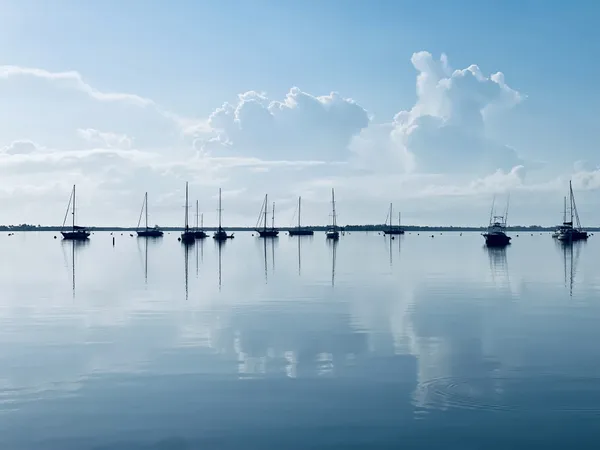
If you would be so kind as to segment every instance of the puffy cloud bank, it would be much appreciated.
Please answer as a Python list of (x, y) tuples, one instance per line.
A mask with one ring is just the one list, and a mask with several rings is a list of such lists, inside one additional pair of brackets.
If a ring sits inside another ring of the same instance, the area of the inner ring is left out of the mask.
[[(472, 223), (487, 215), (476, 210), (496, 193), (511, 192), (515, 203), (529, 201), (531, 217), (545, 214), (544, 205), (561, 195), (570, 177), (576, 189), (593, 190), (600, 188), (598, 171), (593, 161), (566, 173), (562, 170), (541, 179), (535, 166), (507, 143), (490, 138), (489, 121), (494, 115), (507, 114), (526, 97), (510, 86), (501, 72), (486, 75), (476, 64), (455, 71), (444, 54), (438, 60), (425, 51), (416, 53), (410, 58), (416, 73), (416, 103), (387, 119), (374, 116), (357, 101), (335, 92), (320, 96), (293, 86), (283, 98), (272, 98), (260, 91), (246, 92), (196, 120), (174, 113), (143, 96), (92, 87), (78, 72), (52, 72), (42, 69), (0, 65), (0, 89), (10, 89), (18, 80), (37, 81), (35, 98), (29, 99), (17, 117), (9, 100), (0, 104), (0, 114), (8, 120), (0, 126), (0, 198), (3, 202), (4, 222), (36, 222), (55, 223), (72, 184), (77, 183), (80, 188), (82, 214), (91, 222), (105, 224), (126, 224), (146, 190), (150, 191), (156, 223), (167, 224), (180, 223), (184, 181), (191, 181), (193, 197), (200, 198), (203, 210), (213, 210), (218, 186), (227, 192), (229, 220), (234, 223), (252, 225), (264, 192), (270, 192), (283, 216), (292, 214), (297, 194), (306, 199), (306, 222), (321, 223), (327, 220), (330, 187), (339, 188), (341, 220), (347, 223), (376, 222), (389, 201), (397, 202), (408, 222), (434, 223), (439, 222)], [(54, 120), (44, 126), (45, 111), (54, 111)], [(32, 130), (32, 135), (14, 136), (14, 130)], [(40, 128), (22, 124), (34, 116)], [(64, 145), (51, 145), (58, 133)], [(20, 96), (29, 92), (21, 86)], [(69, 102), (59, 101), (64, 94)], [(64, 106), (69, 114), (60, 114)]]
[(363, 156), (371, 152), (372, 156), (409, 170), (440, 173), (459, 172), (466, 173), (492, 171), (499, 169), (509, 170), (523, 162), (514, 149), (503, 143), (496, 142), (487, 137), (485, 123), (486, 116), (512, 107), (522, 101), (523, 96), (508, 86), (501, 71), (486, 77), (476, 64), (462, 70), (452, 70), (445, 55), (436, 61), (428, 51), (413, 54), (411, 61), (418, 73), (416, 84), (417, 102), (410, 110), (398, 112), (391, 123), (376, 130), (368, 129), (357, 140), (353, 149)]
[(211, 114), (208, 124), (217, 133), (204, 148), (210, 151), (227, 148), (240, 153), (270, 159), (312, 159), (337, 160), (345, 158), (350, 140), (370, 124), (367, 111), (351, 99), (345, 98), (334, 92), (324, 96), (313, 96), (293, 86), (283, 101), (270, 101), (265, 94), (252, 91), (240, 94), (236, 104), (226, 103)]

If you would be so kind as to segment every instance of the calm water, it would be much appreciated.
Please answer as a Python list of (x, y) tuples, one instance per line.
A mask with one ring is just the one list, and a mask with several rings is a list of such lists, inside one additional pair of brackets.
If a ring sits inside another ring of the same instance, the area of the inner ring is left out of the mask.
[(415, 448), (419, 449), (596, 448), (600, 445), (600, 243), (596, 237), (572, 250), (560, 247), (548, 234), (521, 234), (506, 251), (487, 251), (479, 234), (408, 235), (392, 241), (376, 234), (354, 233), (342, 237), (335, 247), (319, 233), (313, 238), (282, 237), (265, 243), (243, 232), (220, 248), (210, 239), (186, 252), (173, 233), (156, 242), (117, 235), (114, 248), (109, 233), (95, 233), (88, 245), (71, 246), (46, 233), (1, 236), (0, 307), (0, 449), (206, 449)]

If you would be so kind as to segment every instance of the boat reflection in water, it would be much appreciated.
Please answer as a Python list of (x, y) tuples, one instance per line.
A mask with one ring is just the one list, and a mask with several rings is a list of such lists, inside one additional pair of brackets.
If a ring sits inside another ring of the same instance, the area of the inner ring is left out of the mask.
[(331, 281), (331, 286), (335, 288), (335, 279), (336, 261), (336, 257), (338, 241), (337, 239), (333, 239), (328, 241), (331, 249), (332, 256), (332, 260)]
[(510, 284), (507, 260), (507, 251), (506, 246), (486, 246), (485, 249), (488, 255), (491, 275), (493, 283), (504, 282)]
[(580, 256), (581, 248), (588, 243), (584, 240), (578, 241), (560, 241), (558, 246), (563, 256), (564, 280), (564, 286), (569, 288), (569, 293), (572, 298), (578, 263)]
[[(62, 241), (63, 255), (65, 259), (65, 267), (71, 267), (71, 276), (72, 292), (73, 298), (75, 298), (76, 278), (76, 267), (77, 263), (76, 258), (76, 253), (89, 245), (90, 241), (86, 239), (84, 240), (70, 239), (66, 239)], [(69, 251), (70, 255), (70, 262), (67, 262), (66, 252)]]

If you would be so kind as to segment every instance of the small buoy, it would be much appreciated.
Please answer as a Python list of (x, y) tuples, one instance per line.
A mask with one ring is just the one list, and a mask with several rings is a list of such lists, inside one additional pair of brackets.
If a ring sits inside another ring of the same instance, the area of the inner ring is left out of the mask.
[(57, 239), (57, 236), (54, 236), (54, 239)]
[(431, 235), (432, 238), (434, 238), (434, 235)]
[(178, 241), (181, 241), (181, 238), (179, 236)]
[(121, 236), (123, 236), (123, 233), (121, 233)]
[(130, 237), (133, 237), (133, 234), (130, 234)]
[(394, 240), (396, 238), (393, 236), (392, 235), (391, 240)]
[(113, 234), (111, 231), (110, 235), (112, 236)]

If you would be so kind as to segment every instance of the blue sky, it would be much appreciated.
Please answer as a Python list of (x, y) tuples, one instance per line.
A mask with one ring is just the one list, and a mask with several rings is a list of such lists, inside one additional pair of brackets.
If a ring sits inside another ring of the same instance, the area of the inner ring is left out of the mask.
[[(186, 167), (199, 196), (212, 199), (217, 184), (230, 191), (236, 220), (253, 223), (252, 208), (264, 190), (278, 191), (286, 213), (286, 199), (303, 192), (315, 198), (314, 221), (318, 223), (326, 207), (319, 190), (335, 184), (341, 192), (347, 183), (362, 192), (359, 196), (347, 189), (353, 203), (346, 222), (376, 222), (380, 206), (392, 200), (406, 207), (408, 217), (423, 223), (448, 223), (451, 210), (462, 212), (454, 222), (478, 222), (493, 193), (513, 192), (513, 221), (551, 224), (566, 181), (573, 176), (581, 192), (580, 209), (594, 215), (594, 192), (600, 185), (596, 144), (600, 139), (595, 111), (600, 98), (596, 85), (600, 40), (596, 29), (600, 8), (595, 2), (506, 1), (502, 2), (382, 1), (371, 3), (355, 1), (219, 1), (102, 1), (0, 1), (0, 65), (43, 70), (45, 74), (76, 71), (87, 85), (100, 92), (134, 94), (185, 120), (187, 127), (175, 129), (150, 107), (137, 108), (120, 101), (90, 99), (64, 81), (35, 75), (0, 77), (0, 147), (8, 149), (12, 142), (31, 141), (37, 147), (26, 155), (4, 155), (5, 173), (12, 175), (2, 187), (5, 198), (17, 198), (2, 222), (33, 221), (56, 222), (55, 208), (74, 181), (93, 178), (88, 187), (101, 204), (110, 205), (115, 196), (123, 200), (123, 210), (109, 215), (87, 210), (89, 221), (118, 222), (128, 220), (127, 209), (153, 183), (161, 223), (177, 223), (179, 209), (167, 206), (180, 200), (181, 189), (174, 186), (188, 175), (176, 168)], [(446, 91), (444, 100), (420, 99), (416, 89), (418, 71), (410, 58), (422, 51), (430, 53), (433, 62), (446, 54), (449, 67), (442, 79), (476, 64), (485, 81)], [(264, 122), (267, 103), (283, 102), (293, 86), (311, 97), (305, 111), (289, 110), (276, 131)], [(238, 95), (251, 90), (262, 96), (243, 101), (246, 120), (218, 128), (208, 118), (227, 101), (235, 108), (241, 105)], [(310, 117), (311, 100), (336, 91), (344, 102), (340, 108)], [(490, 77), (502, 71), (507, 88), (520, 96), (509, 104), (490, 90), (499, 87)], [(469, 165), (481, 153), (501, 155), (511, 149), (510, 161), (494, 156), (494, 166)], [(346, 117), (347, 98), (366, 111), (368, 125), (356, 114)], [(464, 118), (492, 105), (481, 126)], [(413, 110), (409, 125), (392, 125), (395, 114)], [(388, 145), (391, 159), (403, 159), (394, 172), (379, 151)], [(467, 160), (464, 170), (446, 170), (444, 165)], [(38, 198), (49, 210), (22, 207)], [(35, 172), (28, 176), (25, 159), (36, 161)], [(285, 161), (295, 161), (298, 170), (280, 169)], [(384, 144), (376, 126), (389, 126)], [(88, 156), (98, 159), (100, 153), (105, 160), (86, 165)], [(425, 124), (433, 109), (437, 122)], [(416, 123), (420, 135), (407, 135)], [(59, 162), (63, 157), (70, 161), (68, 170)], [(238, 159), (255, 158), (251, 164)]]

